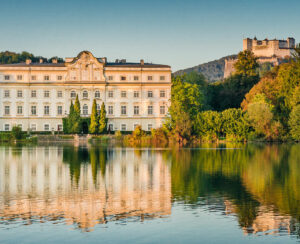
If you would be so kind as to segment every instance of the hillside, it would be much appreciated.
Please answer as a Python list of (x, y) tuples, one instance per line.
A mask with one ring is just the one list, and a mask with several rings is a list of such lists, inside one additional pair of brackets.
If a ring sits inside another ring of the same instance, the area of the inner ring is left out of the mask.
[(199, 72), (200, 74), (200, 72), (207, 78), (209, 82), (214, 82), (223, 79), (224, 74), (225, 60), (225, 59), (230, 58), (235, 58), (238, 56), (236, 55), (228, 55), (230, 56), (223, 57), (217, 60), (212, 61), (189, 68), (180, 70), (174, 72), (175, 77), (177, 75), (181, 75), (185, 73), (189, 73), (193, 71)]

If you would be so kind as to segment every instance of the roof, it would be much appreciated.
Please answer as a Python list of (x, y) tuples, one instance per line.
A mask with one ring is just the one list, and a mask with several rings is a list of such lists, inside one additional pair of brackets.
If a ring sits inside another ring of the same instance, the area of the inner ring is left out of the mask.
[(65, 63), (32, 63), (28, 64), (24, 63), (14, 63), (12, 64), (0, 64), (0, 67), (4, 67), (2, 66), (9, 67), (65, 67)]

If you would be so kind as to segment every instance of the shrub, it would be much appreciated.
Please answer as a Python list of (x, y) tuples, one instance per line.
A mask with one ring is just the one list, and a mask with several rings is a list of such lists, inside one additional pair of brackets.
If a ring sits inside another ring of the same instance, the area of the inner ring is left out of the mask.
[(13, 127), (11, 132), (14, 139), (18, 140), (22, 139), (23, 135), (22, 130), (19, 126), (15, 126)]
[(289, 121), (290, 133), (292, 138), (297, 141), (300, 141), (300, 104), (296, 106), (295, 106), (291, 112), (290, 115)]

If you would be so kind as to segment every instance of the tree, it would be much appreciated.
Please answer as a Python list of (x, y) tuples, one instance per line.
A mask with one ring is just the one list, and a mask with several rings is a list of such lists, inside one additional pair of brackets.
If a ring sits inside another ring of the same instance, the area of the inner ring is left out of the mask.
[(74, 110), (80, 117), (81, 113), (80, 103), (79, 100), (78, 95), (76, 95), (76, 97), (74, 106)]
[(105, 132), (107, 128), (107, 124), (106, 111), (104, 103), (102, 103), (100, 112), (99, 121), (99, 130), (98, 128), (99, 133), (101, 133)]
[(75, 106), (74, 106), (72, 101), (71, 101), (69, 114), (67, 119), (67, 123), (66, 123), (68, 128), (67, 129), (68, 133), (80, 133), (81, 125), (81, 120), (80, 116), (75, 110)]
[(292, 138), (297, 141), (300, 141), (300, 104), (296, 105), (291, 112), (289, 120), (290, 133)]
[(97, 106), (96, 99), (94, 99), (92, 108), (91, 119), (89, 128), (89, 132), (92, 134), (96, 134), (98, 131), (99, 123), (97, 110)]
[(234, 74), (246, 76), (256, 76), (257, 74), (256, 70), (259, 66), (260, 65), (256, 62), (258, 58), (254, 56), (253, 52), (249, 51), (250, 50), (246, 50), (241, 52), (238, 54), (237, 62), (234, 64), (235, 72)]

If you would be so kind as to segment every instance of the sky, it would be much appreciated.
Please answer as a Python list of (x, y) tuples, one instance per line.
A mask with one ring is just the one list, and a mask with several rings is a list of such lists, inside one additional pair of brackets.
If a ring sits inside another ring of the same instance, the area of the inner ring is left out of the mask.
[(136, 63), (143, 58), (146, 62), (150, 62), (171, 65), (173, 71), (193, 66), (220, 58), (224, 56), (237, 53), (242, 50), (242, 39), (248, 37), (261, 39), (270, 38), (285, 39), (292, 36), (300, 43), (300, 0), (291, 0), (287, 2), (283, 0), (189, 0), (83, 0), (0, 0), (0, 51), (27, 51), (39, 56), (44, 56), (49, 58), (53, 56), (66, 57), (73, 57), (83, 50), (89, 50), (97, 57), (107, 57), (109, 61), (123, 58)]

